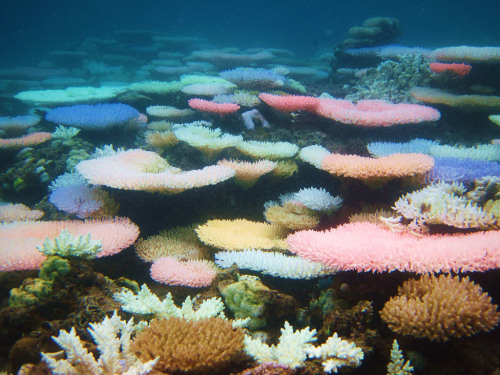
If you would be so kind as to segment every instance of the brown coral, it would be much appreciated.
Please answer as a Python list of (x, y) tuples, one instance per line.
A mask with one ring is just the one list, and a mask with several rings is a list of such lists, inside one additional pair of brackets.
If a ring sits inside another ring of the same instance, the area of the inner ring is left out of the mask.
[(153, 320), (147, 328), (137, 335), (132, 344), (132, 349), (142, 361), (160, 357), (155, 370), (164, 373), (174, 373), (181, 372), (191, 374), (210, 374), (219, 373), (233, 364), (241, 354), (244, 346), (243, 342), (244, 334), (240, 329), (234, 329), (230, 321), (219, 318), (212, 318), (195, 321), (190, 321), (180, 318), (171, 318), (159, 320)]
[(475, 285), (468, 277), (462, 278), (442, 275), (438, 277), (425, 275), (418, 280), (408, 280), (398, 288), (398, 296), (392, 297), (385, 305), (380, 314), (382, 318), (393, 331), (402, 334), (439, 341), (446, 341), (452, 338), (470, 336), (476, 333), (491, 331), (499, 322), (500, 314), (497, 310), (497, 306), (492, 304), (491, 297), (484, 293), (479, 285)]
[(298, 230), (311, 229), (317, 226), (320, 222), (320, 218), (318, 214), (312, 210), (304, 206), (289, 201), (282, 206), (274, 205), (267, 207), (264, 213), (265, 218), (269, 223), (293, 230)]
[(134, 244), (138, 256), (143, 260), (147, 262), (153, 262), (159, 258), (168, 256), (186, 260), (197, 259), (207, 259), (209, 256), (209, 251), (199, 240), (194, 230), (195, 225), (183, 227), (177, 227), (163, 231), (156, 235), (144, 239), (140, 239)]

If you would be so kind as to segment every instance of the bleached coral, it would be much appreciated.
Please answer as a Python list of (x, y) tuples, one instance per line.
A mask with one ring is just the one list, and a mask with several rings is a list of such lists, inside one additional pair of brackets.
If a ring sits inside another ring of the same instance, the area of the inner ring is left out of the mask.
[(90, 232), (86, 237), (80, 235), (76, 237), (67, 230), (62, 230), (59, 235), (52, 240), (48, 236), (44, 241), (43, 246), (37, 246), (38, 250), (47, 256), (74, 257), (87, 258), (87, 259), (96, 257), (98, 253), (102, 251), (102, 243), (100, 240), (96, 241), (91, 240)]
[[(113, 294), (113, 298), (122, 305), (121, 308), (126, 312), (144, 315), (152, 315), (158, 318), (163, 318), (178, 317), (193, 321), (215, 317), (220, 317), (226, 319), (224, 312), (224, 304), (220, 298), (212, 298), (202, 301), (195, 311), (193, 301), (189, 295), (182, 304), (181, 307), (177, 307), (174, 302), (170, 291), (162, 301), (153, 293), (149, 289), (146, 284), (142, 284), (140, 291), (136, 294), (127, 288), (123, 288), (121, 292)], [(237, 319), (232, 322), (234, 327), (242, 327), (247, 323), (248, 319)]]
[(337, 210), (341, 207), (342, 203), (342, 199), (337, 196), (335, 197), (330, 194), (323, 188), (312, 188), (304, 188), (292, 194), (284, 196), (280, 196), (280, 200), (282, 204), (289, 201), (296, 201), (313, 210), (320, 211), (330, 211)]
[(334, 335), (328, 338), (325, 343), (318, 347), (305, 348), (304, 351), (307, 353), (309, 358), (320, 358), (325, 360), (323, 363), (324, 371), (328, 373), (337, 373), (338, 369), (345, 366), (354, 367), (358, 367), (361, 363), (364, 357), (363, 351), (353, 343), (342, 339), (338, 337), (337, 333), (334, 333)]
[(293, 369), (302, 366), (307, 358), (307, 355), (304, 349), (312, 347), (310, 343), (316, 340), (316, 329), (310, 330), (309, 327), (294, 332), (293, 327), (287, 321), (281, 331), (282, 333), (278, 344), (269, 346), (258, 339), (254, 339), (246, 335), (244, 340), (245, 346), (245, 352), (261, 363), (268, 362), (276, 362), (283, 365), (286, 365)]
[(248, 269), (277, 277), (296, 279), (307, 279), (335, 273), (336, 269), (330, 269), (318, 263), (311, 262), (295, 256), (289, 256), (282, 253), (274, 252), (266, 252), (259, 250), (244, 250), (242, 251), (228, 251), (220, 252), (215, 255), (215, 263), (224, 268), (228, 268), (234, 264), (239, 268), (244, 269)]
[(101, 323), (90, 324), (89, 333), (93, 338), (100, 353), (100, 358), (96, 361), (92, 353), (87, 350), (73, 328), (68, 332), (60, 329), (58, 336), (52, 339), (65, 351), (66, 359), (58, 359), (62, 352), (50, 353), (42, 353), (42, 357), (54, 375), (80, 374), (84, 375), (95, 374), (115, 374), (136, 375), (149, 373), (159, 359), (157, 358), (142, 364), (130, 349), (131, 337), (135, 329), (132, 318), (127, 322), (120, 319), (116, 313), (110, 318), (106, 317)]
[(410, 375), (414, 369), (409, 360), (405, 361), (402, 352), (399, 347), (398, 341), (394, 339), (391, 351), (391, 360), (387, 368), (387, 375)]
[(325, 156), (330, 155), (330, 152), (325, 148), (321, 146), (317, 145), (313, 145), (311, 146), (307, 146), (300, 150), (299, 154), (299, 158), (305, 162), (311, 164), (317, 168), (321, 170), (322, 161)]
[(50, 190), (57, 190), (55, 189), (66, 187), (78, 185), (86, 185), (87, 183), (83, 176), (76, 172), (67, 172), (57, 177), (56, 180), (52, 181), (49, 187)]
[(174, 133), (177, 138), (202, 151), (208, 153), (218, 151), (226, 148), (235, 146), (243, 140), (242, 136), (237, 136), (225, 133), (222, 132), (220, 128), (212, 129), (206, 126), (194, 124), (182, 124), (174, 125), (173, 128)]
[(438, 182), (428, 186), (423, 189), (404, 195), (395, 203), (393, 208), (406, 219), (411, 220), (409, 228), (418, 232), (425, 232), (428, 230), (427, 226), (431, 224), (443, 224), (459, 228), (467, 228), (490, 229), (495, 228), (499, 220), (491, 213), (485, 212), (482, 208), (472, 201), (466, 198), (465, 194), (466, 190), (463, 184)]
[(340, 339), (336, 333), (331, 337), (322, 345), (316, 348), (310, 343), (316, 341), (316, 329), (311, 330), (309, 327), (294, 332), (293, 327), (287, 321), (281, 331), (282, 333), (278, 344), (269, 346), (258, 339), (254, 339), (245, 335), (245, 352), (261, 363), (269, 362), (273, 362), (288, 366), (293, 369), (303, 366), (307, 358), (321, 358), (326, 360), (323, 363), (325, 372), (337, 372), (338, 368), (345, 366), (359, 366), (364, 356), (362, 350), (350, 342)]
[(236, 148), (243, 153), (257, 159), (262, 158), (274, 160), (293, 157), (298, 151), (298, 146), (289, 142), (271, 142), (249, 141), (244, 141), (236, 145)]

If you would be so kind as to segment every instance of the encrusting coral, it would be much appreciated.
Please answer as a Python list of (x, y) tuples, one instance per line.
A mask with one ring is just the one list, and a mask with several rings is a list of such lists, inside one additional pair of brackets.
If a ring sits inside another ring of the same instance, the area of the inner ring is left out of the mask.
[(398, 295), (391, 298), (380, 312), (382, 320), (386, 322), (392, 330), (400, 334), (409, 335), (421, 338), (427, 338), (434, 341), (446, 341), (452, 338), (467, 337), (476, 333), (490, 331), (498, 325), (500, 316), (497, 306), (492, 304), (491, 299), (488, 294), (483, 292), (480, 286), (476, 285), (466, 277), (461, 279), (457, 276), (446, 275), (434, 276), (424, 275), (418, 280), (410, 279), (398, 288)]
[(188, 374), (206, 374), (223, 373), (222, 371), (237, 363), (242, 356), (244, 333), (239, 329), (234, 329), (229, 321), (214, 317), (197, 321), (189, 321), (182, 318), (173, 318), (157, 320), (153, 320), (150, 325), (137, 335), (131, 345), (131, 350), (143, 361), (150, 361), (159, 358), (154, 370), (168, 374), (182, 372)]

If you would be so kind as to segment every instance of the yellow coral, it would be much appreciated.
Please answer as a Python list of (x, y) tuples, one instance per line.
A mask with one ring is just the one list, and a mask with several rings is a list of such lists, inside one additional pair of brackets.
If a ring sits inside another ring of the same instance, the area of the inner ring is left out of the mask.
[(271, 249), (275, 248), (282, 249), (287, 249), (287, 244), (285, 238), (288, 232), (282, 228), (271, 224), (250, 221), (243, 219), (238, 219), (234, 220), (211, 220), (195, 229), (201, 241), (208, 245), (227, 250), (262, 249)]
[(287, 178), (298, 172), (298, 166), (294, 161), (290, 160), (281, 160), (276, 163), (276, 167), (272, 170), (272, 175), (277, 177), (280, 178)]
[(146, 134), (146, 138), (145, 139), (147, 144), (157, 149), (162, 150), (171, 147), (175, 145), (179, 142), (175, 134), (171, 131), (155, 131)]

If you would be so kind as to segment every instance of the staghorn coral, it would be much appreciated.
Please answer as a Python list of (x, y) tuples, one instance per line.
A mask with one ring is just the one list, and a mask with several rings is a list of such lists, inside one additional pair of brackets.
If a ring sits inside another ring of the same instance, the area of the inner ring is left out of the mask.
[(243, 219), (237, 219), (235, 220), (210, 220), (206, 223), (197, 227), (196, 232), (201, 241), (208, 245), (227, 250), (242, 250), (250, 248), (269, 249), (277, 248), (280, 249), (286, 249), (286, 244), (284, 237), (288, 232), (282, 228), (265, 223), (254, 222)]
[(190, 321), (180, 318), (174, 317), (169, 319), (153, 320), (148, 327), (136, 336), (131, 345), (131, 350), (143, 361), (149, 361), (159, 357), (155, 370), (164, 373), (209, 374), (220, 373), (231, 365), (238, 361), (243, 349), (243, 332), (239, 329), (233, 329), (231, 323), (221, 318), (210, 318), (197, 321)]
[(162, 257), (167, 256), (185, 260), (196, 259), (207, 259), (209, 256), (209, 250), (199, 240), (194, 229), (196, 225), (181, 227), (176, 227), (161, 232), (156, 235), (143, 239), (139, 239), (134, 245), (137, 255), (143, 260), (147, 262), (152, 262)]
[(395, 210), (406, 219), (411, 221), (408, 227), (412, 231), (423, 233), (428, 231), (428, 226), (434, 224), (443, 224), (459, 228), (475, 228), (483, 230), (497, 229), (499, 217), (494, 211), (489, 212), (483, 209), (471, 200), (467, 199), (465, 195), (466, 189), (463, 184), (438, 182), (422, 189), (405, 195), (395, 202), (393, 209)]
[(136, 327), (131, 318), (128, 322), (120, 319), (116, 313), (110, 318), (106, 317), (102, 322), (90, 324), (89, 333), (94, 340), (100, 353), (99, 360), (95, 360), (94, 355), (87, 350), (73, 328), (68, 332), (60, 329), (58, 336), (52, 338), (66, 353), (66, 359), (59, 358), (63, 352), (49, 353), (42, 353), (42, 358), (55, 375), (77, 374), (87, 375), (110, 374), (148, 374), (158, 361), (158, 358), (152, 358), (146, 362), (141, 362), (133, 353), (131, 349), (131, 337)]
[(391, 351), (391, 360), (387, 368), (387, 375), (410, 375), (414, 369), (409, 360), (405, 361), (402, 352), (399, 347), (398, 341), (394, 339)]
[(391, 329), (397, 333), (422, 338), (427, 338), (434, 341), (446, 341), (452, 338), (466, 337), (481, 332), (488, 332), (498, 325), (500, 317), (497, 306), (492, 304), (490, 296), (482, 291), (481, 287), (475, 284), (466, 277), (461, 279), (457, 276), (445, 275), (436, 276), (430, 275), (422, 275), (419, 280), (410, 279), (398, 287), (398, 295), (391, 298), (380, 312), (381, 318), (388, 324)]

